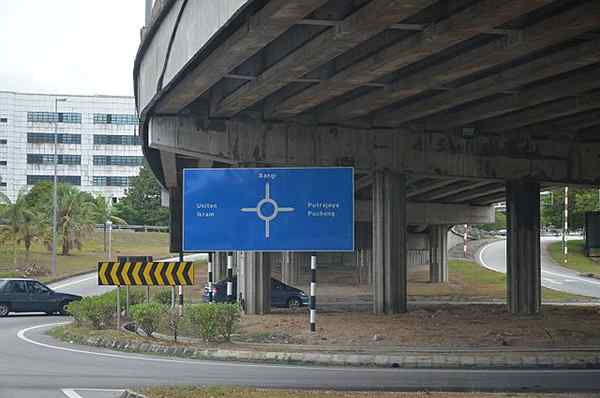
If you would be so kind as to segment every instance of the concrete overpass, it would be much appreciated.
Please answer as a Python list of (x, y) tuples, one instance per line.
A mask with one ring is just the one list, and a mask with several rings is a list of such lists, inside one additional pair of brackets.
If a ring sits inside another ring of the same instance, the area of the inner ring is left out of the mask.
[[(366, 201), (357, 225), (358, 246), (373, 263), (375, 312), (406, 311), (406, 274), (409, 233), (429, 231), (433, 281), (445, 280), (445, 230), (450, 223), (491, 221), (491, 203), (506, 199), (509, 216), (508, 253), (508, 302), (513, 313), (537, 313), (541, 305), (539, 234), (539, 187), (565, 184), (600, 185), (600, 144), (598, 140), (600, 97), (600, 1), (591, 0), (157, 0), (143, 34), (134, 69), (135, 96), (141, 120), (145, 154), (161, 183), (170, 191), (174, 210), (179, 206), (180, 171), (184, 167), (355, 166), (357, 200)], [(245, 253), (242, 265), (250, 279), (247, 300), (255, 312), (266, 311), (264, 277), (270, 270), (268, 255)]]

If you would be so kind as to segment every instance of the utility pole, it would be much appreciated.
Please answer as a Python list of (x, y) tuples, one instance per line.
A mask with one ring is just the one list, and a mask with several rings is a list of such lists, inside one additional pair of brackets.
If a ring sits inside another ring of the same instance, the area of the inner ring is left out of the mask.
[(58, 109), (58, 102), (66, 102), (67, 98), (55, 98), (54, 109), (54, 150), (53, 163), (54, 167), (53, 184), (53, 218), (52, 223), (53, 227), (52, 234), (52, 247), (51, 270), (51, 275), (56, 276), (57, 272), (57, 260), (56, 256), (57, 236), (58, 199), (57, 188), (57, 173), (58, 155), (57, 151), (58, 137), (58, 124), (59, 120)]

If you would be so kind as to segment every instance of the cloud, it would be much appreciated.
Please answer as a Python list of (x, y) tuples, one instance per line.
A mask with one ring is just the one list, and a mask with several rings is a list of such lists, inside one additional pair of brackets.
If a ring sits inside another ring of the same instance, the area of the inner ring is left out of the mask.
[(133, 63), (139, 42), (139, 33), (144, 21), (144, 0), (105, 0), (101, 1), (79, 0), (20, 0), (3, 2), (0, 17), (0, 70), (1, 90), (29, 92), (80, 94), (133, 95), (132, 75)]

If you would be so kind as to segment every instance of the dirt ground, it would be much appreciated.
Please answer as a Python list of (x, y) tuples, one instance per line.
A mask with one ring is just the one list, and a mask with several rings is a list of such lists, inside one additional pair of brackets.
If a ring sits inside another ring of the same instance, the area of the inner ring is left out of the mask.
[(317, 334), (313, 337), (308, 330), (308, 315), (306, 310), (300, 310), (296, 313), (278, 312), (262, 316), (246, 315), (242, 317), (240, 338), (245, 341), (299, 344), (306, 344), (383, 346), (492, 347), (508, 346), (513, 347), (575, 346), (600, 345), (600, 308), (584, 307), (545, 306), (541, 316), (516, 317), (508, 313), (505, 305), (447, 305), (414, 305), (408, 313), (395, 315), (377, 315), (370, 313), (330, 311), (323, 310), (317, 313)]
[[(413, 301), (407, 314), (391, 315), (376, 315), (372, 313), (371, 292), (368, 285), (357, 283), (355, 271), (347, 270), (319, 273), (318, 288), (317, 338), (308, 332), (308, 316), (306, 308), (295, 311), (273, 309), (273, 313), (262, 316), (243, 315), (241, 325), (241, 340), (246, 342), (367, 346), (394, 346), (533, 347), (542, 347), (600, 345), (600, 307), (545, 306), (542, 315), (529, 317), (517, 317), (508, 313), (505, 304), (497, 302), (504, 298), (505, 282), (499, 283), (496, 279), (504, 276), (463, 263), (462, 273), (454, 272), (449, 283), (441, 285), (428, 283), (428, 266), (416, 267), (409, 275), (409, 300)], [(453, 302), (470, 299), (474, 301), (482, 300), (497, 303), (472, 305), (464, 304), (430, 304), (434, 300), (446, 300)], [(203, 282), (194, 287), (193, 302), (199, 302)], [(197, 267), (198, 281), (204, 281), (206, 277), (205, 267)], [(296, 286), (306, 291), (307, 281), (301, 281)], [(278, 273), (274, 272), (273, 277), (278, 278)]]

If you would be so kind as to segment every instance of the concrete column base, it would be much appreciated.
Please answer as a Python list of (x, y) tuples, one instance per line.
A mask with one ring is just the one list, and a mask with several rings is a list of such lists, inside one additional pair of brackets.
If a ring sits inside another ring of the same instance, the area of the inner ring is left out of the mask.
[(407, 235), (406, 198), (406, 176), (394, 174), (389, 172), (376, 172), (373, 187), (373, 285), (374, 313), (398, 313), (407, 311)]
[(526, 315), (535, 314), (541, 312), (541, 268), (540, 245), (540, 183), (520, 180), (513, 180), (506, 183), (507, 213), (507, 298), (510, 313)]
[(265, 314), (270, 312), (271, 308), (271, 253), (253, 252), (243, 252), (240, 257), (239, 271), (238, 276), (238, 298), (246, 314)]
[(444, 225), (430, 225), (430, 282), (435, 283), (444, 283), (448, 282), (448, 226)]
[(227, 277), (227, 252), (215, 252), (213, 258), (213, 278), (214, 282), (221, 281)]

